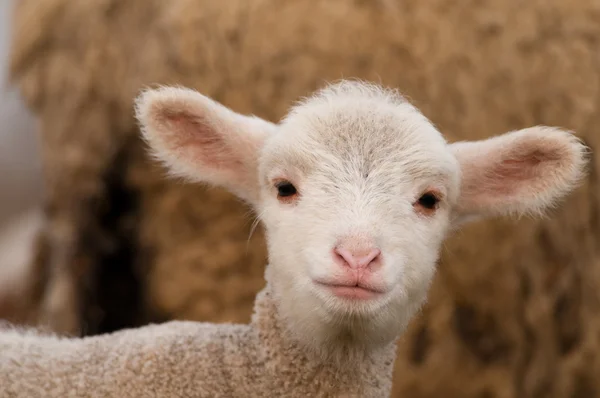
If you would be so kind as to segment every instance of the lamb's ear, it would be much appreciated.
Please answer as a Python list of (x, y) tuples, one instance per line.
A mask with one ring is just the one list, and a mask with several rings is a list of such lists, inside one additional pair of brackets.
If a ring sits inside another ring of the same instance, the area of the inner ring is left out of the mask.
[(275, 129), (275, 125), (259, 118), (241, 115), (191, 89), (167, 87), (144, 91), (136, 100), (136, 116), (140, 123), (143, 136), (158, 159), (164, 162), (174, 175), (223, 187), (249, 202), (254, 204), (258, 197), (258, 159), (260, 150), (269, 134)]
[(587, 149), (572, 133), (555, 128), (538, 126), (504, 134), (490, 139), (479, 141), (453, 143), (451, 148), (460, 165), (462, 173), (461, 192), (455, 210), (456, 224), (484, 217), (510, 213), (517, 214), (539, 214), (561, 199), (572, 190), (584, 175)]

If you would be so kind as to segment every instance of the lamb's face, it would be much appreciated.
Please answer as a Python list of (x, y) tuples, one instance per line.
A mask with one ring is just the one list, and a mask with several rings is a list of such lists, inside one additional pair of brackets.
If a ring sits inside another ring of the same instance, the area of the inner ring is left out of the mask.
[(267, 228), (271, 267), (270, 280), (281, 294), (282, 306), (289, 318), (310, 322), (306, 315), (343, 327), (357, 322), (378, 324), (384, 333), (400, 330), (425, 298), (427, 289), (433, 276), (441, 244), (449, 225), (450, 211), (456, 199), (460, 179), (458, 164), (441, 135), (414, 107), (398, 98), (393, 102), (385, 102), (378, 98), (350, 96), (326, 105), (326, 98), (317, 97), (296, 108), (267, 142), (260, 158), (259, 179), (261, 187), (260, 214)]

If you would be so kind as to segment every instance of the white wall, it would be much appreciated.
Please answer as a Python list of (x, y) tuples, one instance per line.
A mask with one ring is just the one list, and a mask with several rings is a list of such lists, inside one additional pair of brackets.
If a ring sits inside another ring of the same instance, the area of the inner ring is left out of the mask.
[(10, 294), (18, 294), (18, 289), (25, 275), (26, 267), (32, 254), (31, 245), (41, 221), (40, 214), (36, 211), (41, 198), (41, 174), (36, 133), (33, 117), (26, 109), (17, 92), (7, 84), (8, 57), (10, 22), (13, 0), (0, 0), (0, 204), (0, 299)]
[(21, 101), (16, 91), (7, 84), (8, 57), (10, 22), (13, 0), (0, 0), (0, 128), (0, 228), (10, 219), (39, 203), (41, 191), (40, 165), (34, 120)]

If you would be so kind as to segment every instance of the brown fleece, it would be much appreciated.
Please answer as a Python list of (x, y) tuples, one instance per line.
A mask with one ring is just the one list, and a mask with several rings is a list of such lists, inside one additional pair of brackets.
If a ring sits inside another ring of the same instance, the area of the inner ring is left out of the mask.
[(105, 398), (160, 397), (363, 397), (386, 397), (391, 393), (393, 362), (396, 348), (393, 344), (375, 353), (365, 354), (360, 360), (340, 361), (323, 357), (296, 344), (293, 338), (281, 325), (278, 319), (276, 305), (267, 286), (257, 297), (254, 316), (250, 325), (216, 324), (176, 321), (97, 336), (77, 339), (43, 336), (32, 331), (9, 330), (0, 332), (0, 396), (18, 398), (57, 397), (101, 397)]

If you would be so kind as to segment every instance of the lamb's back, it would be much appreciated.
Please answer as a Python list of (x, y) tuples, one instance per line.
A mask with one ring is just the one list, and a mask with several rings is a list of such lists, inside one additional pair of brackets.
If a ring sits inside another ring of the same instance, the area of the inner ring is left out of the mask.
[(251, 329), (245, 325), (216, 325), (203, 323), (176, 321), (81, 339), (72, 339), (44, 334), (37, 331), (6, 328), (0, 329), (0, 396), (20, 398), (53, 397), (179, 397), (228, 396), (231, 385), (240, 386), (249, 370), (255, 369), (249, 361), (257, 358)]

